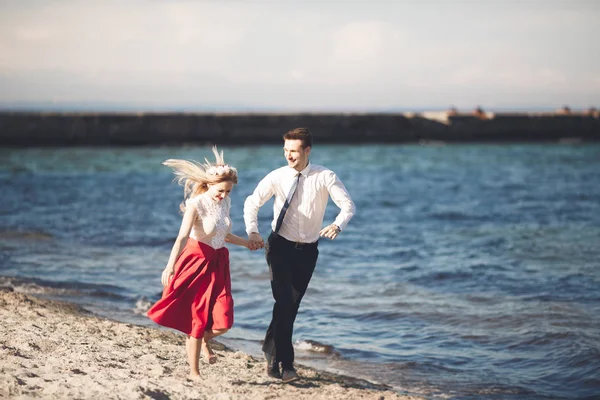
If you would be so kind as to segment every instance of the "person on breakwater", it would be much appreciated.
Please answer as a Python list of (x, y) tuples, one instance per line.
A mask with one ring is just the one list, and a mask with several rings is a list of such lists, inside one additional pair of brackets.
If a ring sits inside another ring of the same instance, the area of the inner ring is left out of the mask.
[[(252, 195), (248, 196), (244, 205), (244, 217), (250, 250), (266, 247), (266, 258), (270, 270), (272, 294), (275, 300), (271, 322), (267, 330), (262, 349), (267, 360), (267, 374), (272, 377), (281, 379), (285, 382), (291, 382), (299, 378), (294, 368), (294, 351), (292, 343), (293, 325), (303, 296), (307, 288), (316, 265), (318, 254), (318, 240), (320, 236), (334, 240), (348, 223), (355, 212), (355, 206), (343, 184), (333, 171), (319, 165), (312, 164), (309, 160), (312, 144), (312, 136), (308, 128), (298, 128), (284, 133), (284, 155), (287, 161), (287, 165), (271, 172), (259, 182)], [(271, 224), (272, 232), (269, 237), (266, 246), (258, 230), (257, 217), (259, 208), (274, 195), (274, 218)], [(341, 210), (333, 223), (321, 229), (329, 196)]]
[(183, 213), (183, 218), (177, 238), (172, 248), (167, 265), (162, 273), (161, 281), (164, 287), (162, 298), (151, 307), (147, 313), (148, 317), (158, 324), (178, 330), (186, 334), (186, 348), (190, 371), (190, 378), (199, 378), (199, 360), (200, 351), (210, 364), (216, 362), (216, 356), (207, 343), (213, 338), (227, 332), (233, 324), (233, 302), (231, 287), (228, 250), (225, 246), (225, 242), (249, 248), (249, 241), (231, 233), (230, 202), (229, 194), (238, 180), (237, 170), (224, 162), (223, 155), (214, 146), (213, 150), (217, 163), (211, 164), (208, 160), (203, 164), (182, 160), (172, 159), (166, 160), (163, 164), (173, 169), (179, 184), (183, 185), (185, 200), (180, 207)]

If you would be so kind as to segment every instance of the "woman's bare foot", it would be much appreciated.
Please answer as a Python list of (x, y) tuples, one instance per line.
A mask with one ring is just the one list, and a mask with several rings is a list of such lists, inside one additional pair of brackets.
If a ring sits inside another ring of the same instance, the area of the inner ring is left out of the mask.
[(213, 364), (217, 362), (217, 357), (208, 344), (208, 343), (203, 340), (202, 342), (201, 351), (206, 360), (209, 364)]
[(188, 379), (195, 381), (197, 381), (201, 379), (201, 377), (199, 373), (194, 372), (190, 372)]

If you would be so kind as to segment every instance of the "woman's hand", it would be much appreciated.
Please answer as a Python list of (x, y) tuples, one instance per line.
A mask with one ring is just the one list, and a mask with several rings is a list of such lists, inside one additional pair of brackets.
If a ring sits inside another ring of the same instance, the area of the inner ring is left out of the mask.
[(228, 233), (225, 238), (226, 242), (241, 246), (249, 249), (250, 250), (256, 250), (258, 247), (254, 245), (253, 244), (251, 240), (248, 240), (236, 235), (232, 234), (233, 233)]
[(256, 250), (264, 248), (264, 242), (261, 236), (257, 232), (253, 232), (249, 235), (248, 240), (248, 248), (251, 250)]
[(168, 267), (166, 267), (163, 272), (161, 278), (161, 282), (163, 286), (167, 286), (168, 283), (171, 278), (172, 278), (173, 274), (174, 273), (172, 268)]

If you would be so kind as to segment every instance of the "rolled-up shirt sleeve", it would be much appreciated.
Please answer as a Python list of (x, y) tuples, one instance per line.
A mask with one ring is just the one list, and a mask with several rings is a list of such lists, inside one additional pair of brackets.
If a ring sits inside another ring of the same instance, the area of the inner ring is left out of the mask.
[(348, 223), (354, 215), (356, 210), (356, 207), (343, 183), (339, 179), (336, 174), (331, 171), (326, 175), (327, 183), (327, 187), (331, 198), (336, 205), (341, 210), (335, 219), (334, 224), (338, 226), (342, 230), (344, 230)]
[(249, 235), (254, 232), (259, 233), (258, 226), (258, 211), (274, 194), (272, 172), (260, 181), (252, 194), (246, 198), (244, 205), (244, 220), (246, 228), (246, 233)]

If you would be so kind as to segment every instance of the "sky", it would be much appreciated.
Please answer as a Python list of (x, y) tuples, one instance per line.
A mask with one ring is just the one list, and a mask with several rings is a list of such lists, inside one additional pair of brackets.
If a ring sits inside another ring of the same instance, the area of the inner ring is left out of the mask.
[(574, 109), (600, 108), (600, 0), (408, 0), (305, 0), (189, 1), (165, 0), (56, 0), (50, 1), (0, 0), (0, 108), (61, 108), (117, 110), (220, 111), (344, 112), (446, 109), (451, 106), (471, 111), (478, 104), (485, 110), (556, 108), (567, 105)]

